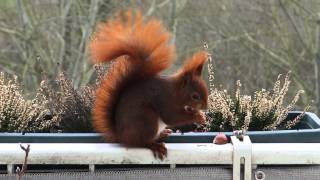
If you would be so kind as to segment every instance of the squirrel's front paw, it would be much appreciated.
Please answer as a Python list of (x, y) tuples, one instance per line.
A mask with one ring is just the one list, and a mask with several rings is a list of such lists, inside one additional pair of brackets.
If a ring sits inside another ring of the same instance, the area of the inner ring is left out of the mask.
[(186, 112), (193, 115), (196, 121), (196, 123), (200, 124), (201, 125), (206, 123), (206, 117), (205, 112), (204, 112), (200, 110), (198, 110), (190, 106), (186, 105), (184, 107), (185, 112)]
[(205, 124), (206, 122), (206, 117), (205, 112), (201, 111), (199, 111), (196, 115), (196, 122), (199, 124)]
[(171, 129), (165, 129), (163, 130), (162, 130), (157, 138), (157, 142), (163, 142), (165, 139), (166, 138), (173, 132)]

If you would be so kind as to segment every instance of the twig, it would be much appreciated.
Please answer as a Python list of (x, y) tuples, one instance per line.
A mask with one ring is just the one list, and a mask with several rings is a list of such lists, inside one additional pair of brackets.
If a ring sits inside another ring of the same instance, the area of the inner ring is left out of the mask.
[(297, 116), (291, 121), (287, 122), (286, 126), (284, 126), (288, 129), (290, 129), (295, 125), (299, 123), (306, 113), (307, 110), (308, 112), (311, 106), (309, 105), (306, 107), (305, 108), (302, 113)]
[(28, 144), (26, 148), (21, 144), (20, 143), (20, 147), (25, 153), (25, 155), (24, 162), (21, 169), (18, 166), (16, 170), (17, 176), (17, 180), (20, 180), (22, 176), (25, 172), (27, 168), (27, 161), (30, 150), (30, 145)]

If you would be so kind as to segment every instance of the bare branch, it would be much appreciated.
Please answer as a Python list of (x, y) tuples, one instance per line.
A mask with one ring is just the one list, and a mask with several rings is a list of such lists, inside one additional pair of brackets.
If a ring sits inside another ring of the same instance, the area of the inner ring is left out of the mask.
[(27, 147), (25, 147), (21, 144), (20, 143), (20, 147), (25, 153), (25, 155), (24, 162), (21, 169), (19, 168), (21, 167), (17, 167), (16, 171), (17, 175), (17, 180), (20, 180), (22, 176), (25, 172), (27, 168), (27, 161), (30, 150), (30, 144), (27, 145)]

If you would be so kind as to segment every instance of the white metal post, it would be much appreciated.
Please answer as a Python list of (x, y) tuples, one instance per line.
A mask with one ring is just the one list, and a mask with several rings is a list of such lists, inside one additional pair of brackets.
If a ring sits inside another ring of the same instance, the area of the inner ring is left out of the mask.
[(252, 161), (251, 157), (252, 153), (252, 145), (249, 137), (247, 136), (243, 136), (243, 141), (241, 141), (235, 136), (231, 136), (231, 140), (233, 145), (233, 180), (240, 180), (241, 174), (241, 165), (244, 164), (244, 180), (251, 180), (252, 166)]

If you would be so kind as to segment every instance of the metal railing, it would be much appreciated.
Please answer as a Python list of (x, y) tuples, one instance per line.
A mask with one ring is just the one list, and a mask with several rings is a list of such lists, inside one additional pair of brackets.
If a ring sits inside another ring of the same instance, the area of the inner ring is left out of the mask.
[[(252, 175), (252, 169), (256, 168), (260, 165), (320, 165), (320, 143), (251, 143), (250, 138), (245, 135), (242, 142), (234, 136), (231, 136), (232, 143), (221, 145), (217, 145), (210, 143), (167, 143), (166, 146), (168, 149), (168, 157), (162, 161), (154, 158), (150, 150), (141, 148), (126, 148), (117, 144), (99, 143), (30, 143), (30, 151), (28, 159), (28, 165), (87, 165), (90, 172), (95, 172), (98, 165), (120, 165), (132, 164), (141, 165), (167, 165), (171, 168), (174, 168), (178, 165), (227, 165), (233, 168), (233, 179), (236, 180), (242, 176), (249, 180)], [(21, 164), (24, 160), (24, 153), (20, 148), (20, 143), (0, 143), (0, 165), (5, 165), (9, 174), (14, 173), (14, 165)], [(245, 169), (240, 167), (244, 164)], [(240, 173), (241, 168), (244, 171)]]

